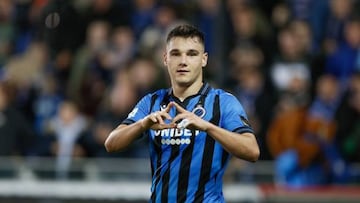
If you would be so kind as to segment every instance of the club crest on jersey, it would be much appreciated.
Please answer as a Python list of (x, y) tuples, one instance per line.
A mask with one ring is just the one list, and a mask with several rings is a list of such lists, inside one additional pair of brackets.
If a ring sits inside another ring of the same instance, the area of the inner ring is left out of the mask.
[(206, 110), (200, 105), (198, 105), (198, 106), (194, 108), (192, 112), (199, 117), (202, 118), (205, 116), (206, 112)]

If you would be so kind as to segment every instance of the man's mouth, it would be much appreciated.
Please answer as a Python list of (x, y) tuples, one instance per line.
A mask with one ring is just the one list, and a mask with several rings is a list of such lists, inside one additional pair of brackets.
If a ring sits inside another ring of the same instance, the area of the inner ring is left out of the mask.
[(181, 69), (176, 71), (179, 73), (185, 73), (190, 71), (187, 70)]

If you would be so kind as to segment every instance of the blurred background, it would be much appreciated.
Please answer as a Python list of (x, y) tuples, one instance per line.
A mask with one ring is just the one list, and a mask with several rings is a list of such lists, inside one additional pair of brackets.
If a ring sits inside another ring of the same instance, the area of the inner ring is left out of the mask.
[(241, 101), (249, 117), (250, 122), (256, 133), (261, 150), (260, 160), (256, 164), (232, 159), (224, 178), (224, 194), (228, 202), (360, 202), (360, 0), (350, 0), (137, 0), (0, 0), (0, 202), (13, 203), (114, 202), (146, 202), (150, 194), (150, 163), (148, 159), (147, 139), (139, 140), (123, 152), (108, 154), (102, 145), (109, 132), (123, 120), (142, 96), (156, 89), (168, 87), (169, 81), (162, 59), (166, 34), (173, 27), (182, 23), (193, 23), (205, 33), (209, 62), (205, 70), (205, 78), (215, 87), (223, 88), (232, 93)]

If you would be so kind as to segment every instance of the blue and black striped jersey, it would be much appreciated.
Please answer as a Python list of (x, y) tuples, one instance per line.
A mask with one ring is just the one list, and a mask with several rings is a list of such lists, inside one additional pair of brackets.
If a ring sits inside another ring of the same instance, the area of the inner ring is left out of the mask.
[[(231, 156), (221, 145), (205, 132), (186, 129), (181, 130), (175, 129), (167, 129), (159, 131), (149, 130), (146, 134), (150, 140), (150, 153), (152, 173), (151, 202), (221, 202), (225, 202), (222, 191), (222, 178), (229, 160)], [(204, 83), (198, 94), (188, 97), (182, 102), (173, 95), (171, 90), (163, 89), (147, 95), (140, 100), (133, 110), (123, 122), (125, 124), (131, 124), (143, 118), (152, 112), (160, 110), (166, 106), (168, 102), (172, 101), (176, 102), (189, 111), (193, 111), (196, 107), (201, 106), (194, 113), (200, 116), (204, 119), (227, 130), (239, 133), (249, 132), (253, 132), (247, 121), (247, 117), (242, 106), (234, 96), (220, 89), (214, 89), (208, 83)], [(174, 118), (177, 113), (175, 107), (168, 113)]]

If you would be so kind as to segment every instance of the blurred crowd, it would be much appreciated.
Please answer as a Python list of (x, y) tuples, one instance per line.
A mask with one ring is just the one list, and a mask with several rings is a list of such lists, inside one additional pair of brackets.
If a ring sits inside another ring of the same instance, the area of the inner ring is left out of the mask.
[(165, 37), (169, 29), (181, 23), (191, 23), (200, 28), (206, 35), (206, 47), (210, 60), (206, 69), (205, 78), (215, 87), (224, 88), (235, 95), (244, 106), (261, 148), (261, 160), (276, 160), (277, 181), (295, 185), (337, 182), (345, 182), (352, 176), (348, 164), (360, 162), (360, 0), (276, 0), (270, 1), (252, 0), (106, 0), (0, 0), (0, 155), (39, 156), (52, 156), (57, 158), (58, 168), (67, 168), (73, 157), (147, 157), (147, 140), (140, 140), (126, 151), (108, 155), (102, 144), (110, 131), (122, 122), (139, 98), (156, 89), (168, 87), (168, 78), (162, 60)]

